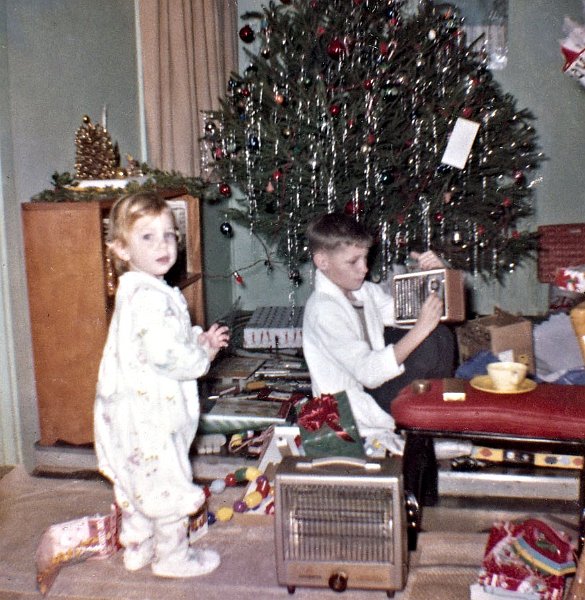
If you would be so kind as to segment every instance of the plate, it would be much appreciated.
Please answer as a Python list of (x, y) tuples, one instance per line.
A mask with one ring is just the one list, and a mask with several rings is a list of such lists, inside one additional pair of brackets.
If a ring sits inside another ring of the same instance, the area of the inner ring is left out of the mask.
[(495, 389), (492, 379), (489, 375), (482, 375), (471, 378), (470, 385), (474, 388), (483, 391), (498, 394), (516, 394), (525, 393), (534, 390), (537, 385), (532, 379), (525, 379), (517, 390), (509, 391), (502, 391)]

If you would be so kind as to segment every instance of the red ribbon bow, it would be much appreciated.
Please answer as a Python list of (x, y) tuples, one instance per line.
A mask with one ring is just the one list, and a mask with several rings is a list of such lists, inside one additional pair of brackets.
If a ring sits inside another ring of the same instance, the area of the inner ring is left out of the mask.
[(325, 394), (306, 403), (301, 409), (298, 418), (298, 422), (302, 427), (311, 432), (319, 430), (325, 424), (331, 428), (339, 438), (347, 442), (355, 443), (355, 441), (343, 428), (340, 423), (339, 416), (338, 405), (337, 401), (333, 395)]

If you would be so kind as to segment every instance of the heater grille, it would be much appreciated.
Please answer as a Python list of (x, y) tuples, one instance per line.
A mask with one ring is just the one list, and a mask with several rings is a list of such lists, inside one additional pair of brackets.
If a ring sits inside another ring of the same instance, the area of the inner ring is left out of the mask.
[(393, 505), (395, 490), (384, 488), (365, 489), (360, 486), (319, 484), (319, 485), (298, 484), (293, 487), (284, 487), (280, 498), (282, 511), (287, 517), (283, 522), (284, 560), (344, 561), (366, 563), (394, 563), (393, 548)]

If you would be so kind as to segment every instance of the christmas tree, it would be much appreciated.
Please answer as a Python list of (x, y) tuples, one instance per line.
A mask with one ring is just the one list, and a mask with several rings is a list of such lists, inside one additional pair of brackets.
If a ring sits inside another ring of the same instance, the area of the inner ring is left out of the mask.
[[(537, 243), (535, 234), (522, 228), (524, 218), (533, 214), (531, 173), (542, 159), (529, 110), (516, 110), (515, 100), (493, 81), (480, 40), (466, 40), (462, 17), (453, 5), (421, 0), (416, 9), (407, 11), (405, 0), (283, 0), (242, 16), (246, 23), (239, 31), (242, 42), (261, 48), (256, 54), (247, 49), (249, 64), (242, 75), (232, 74), (220, 110), (207, 114), (203, 142), (207, 163), (202, 170), (218, 198), (231, 198), (234, 186), (240, 190), (239, 205), (226, 212), (279, 250), (287, 263), (291, 280), (298, 279), (298, 266), (308, 258), (304, 233), (308, 221), (319, 213), (342, 210), (362, 221), (375, 237), (372, 270), (374, 277), (384, 277), (391, 262), (404, 262), (410, 250), (434, 249), (456, 268), (500, 279), (534, 253)], [(455, 166), (442, 161), (452, 130), (461, 121), (478, 129), (463, 165)]]

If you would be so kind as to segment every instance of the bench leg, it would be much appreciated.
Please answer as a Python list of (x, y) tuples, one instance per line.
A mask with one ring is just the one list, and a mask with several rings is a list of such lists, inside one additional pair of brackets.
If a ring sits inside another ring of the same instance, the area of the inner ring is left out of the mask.
[(577, 548), (578, 553), (581, 555), (585, 541), (585, 454), (582, 459), (584, 463), (579, 472), (579, 544)]
[[(408, 533), (408, 547), (410, 551), (416, 550), (418, 533), (421, 527), (423, 505), (432, 506), (438, 502), (438, 478), (437, 465), (434, 450), (433, 439), (413, 433), (407, 431), (403, 460), (403, 472), (404, 488), (407, 496), (412, 495), (411, 505), (418, 507), (417, 523), (409, 522)], [(409, 510), (409, 515), (413, 515), (417, 512)]]

